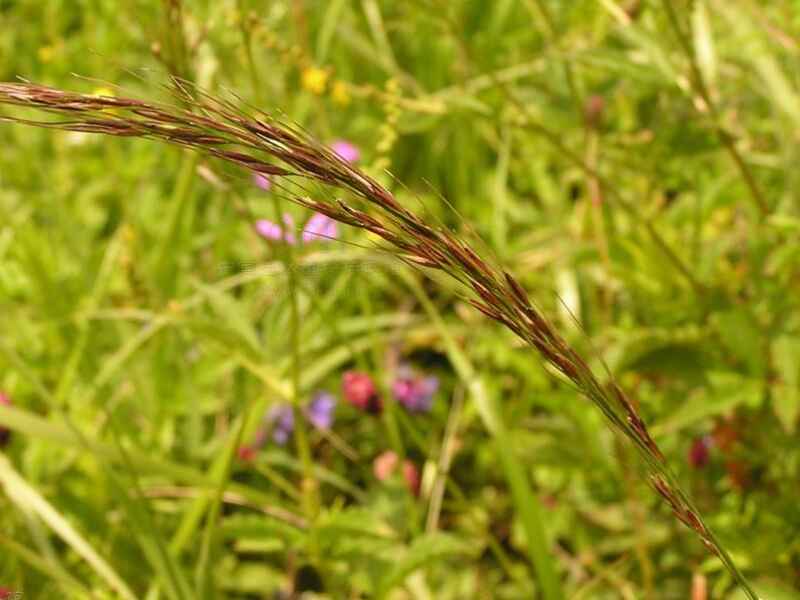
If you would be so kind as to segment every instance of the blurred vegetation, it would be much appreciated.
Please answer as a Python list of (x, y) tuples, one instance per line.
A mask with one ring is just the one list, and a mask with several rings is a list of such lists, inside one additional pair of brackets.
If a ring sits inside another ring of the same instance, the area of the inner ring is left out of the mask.
[[(345, 230), (337, 242), (287, 247), (260, 239), (252, 224), (287, 209), (299, 224), (309, 217), (282, 200), (294, 187), (261, 190), (245, 175), (152, 142), (37, 130), (3, 124), (0, 131), (0, 385), (13, 406), (0, 409), (0, 426), (12, 432), (0, 458), (0, 584), (32, 598), (281, 598), (297, 594), (335, 598), (689, 598), (739, 598), (730, 577), (648, 487), (633, 451), (613, 435), (583, 397), (546, 371), (531, 350), (465, 304), (454, 285), (400, 266), (371, 251), (364, 232)], [(297, 123), (326, 144), (342, 138), (359, 147), (360, 165), (412, 206), (447, 224), (515, 274), (565, 336), (630, 391), (674, 469), (738, 564), (764, 598), (795, 598), (800, 587), (800, 447), (797, 442), (800, 389), (799, 5), (792, 0), (679, 0), (313, 1), (0, 0), (0, 80), (24, 79), (79, 91), (164, 99), (168, 73)], [(373, 376), (388, 406), (379, 418), (340, 401), (329, 433), (302, 426), (308, 448), (268, 443), (249, 461), (236, 453), (255, 436), (266, 410), (281, 400), (304, 404), (320, 388), (341, 395), (342, 373), (355, 368)], [(440, 377), (431, 412), (411, 415), (390, 398), (399, 362)], [(421, 479), (418, 496), (398, 476), (379, 482), (372, 462), (389, 448), (417, 466)]]

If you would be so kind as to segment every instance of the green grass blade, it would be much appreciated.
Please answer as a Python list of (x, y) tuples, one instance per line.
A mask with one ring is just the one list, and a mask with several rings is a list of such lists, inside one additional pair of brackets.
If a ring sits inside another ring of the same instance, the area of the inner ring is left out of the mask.
[(55, 533), (89, 564), (98, 575), (102, 579), (125, 600), (136, 600), (136, 596), (133, 592), (112, 567), (70, 523), (13, 468), (10, 462), (4, 455), (0, 455), (0, 482), (3, 486), (10, 500), (19, 507), (31, 508), (51, 529)]

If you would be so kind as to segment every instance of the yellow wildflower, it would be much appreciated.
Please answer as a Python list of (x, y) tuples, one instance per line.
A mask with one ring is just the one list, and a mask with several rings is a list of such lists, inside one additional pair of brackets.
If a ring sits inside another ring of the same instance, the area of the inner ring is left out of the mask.
[(336, 81), (333, 85), (331, 95), (334, 102), (342, 106), (347, 106), (350, 102), (351, 99), (347, 84), (342, 81)]
[(39, 48), (37, 53), (40, 61), (44, 63), (48, 63), (52, 61), (54, 57), (55, 51), (54, 46), (47, 45)]
[(308, 67), (302, 71), (302, 84), (305, 89), (315, 94), (319, 95), (325, 92), (329, 75), (327, 71), (318, 67)]

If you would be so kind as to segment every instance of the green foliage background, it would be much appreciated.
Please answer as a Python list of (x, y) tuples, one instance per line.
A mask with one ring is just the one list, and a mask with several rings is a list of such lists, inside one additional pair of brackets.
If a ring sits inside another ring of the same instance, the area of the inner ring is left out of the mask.
[[(244, 174), (152, 142), (94, 137), (3, 124), (0, 135), (0, 386), (15, 402), (0, 418), (14, 435), (0, 457), (0, 582), (33, 598), (264, 598), (320, 578), (319, 598), (683, 598), (706, 577), (710, 598), (738, 597), (729, 576), (651, 492), (631, 449), (614, 437), (585, 399), (545, 370), (531, 350), (464, 304), (455, 285), (410, 270), (372, 251), (364, 232), (345, 230), (340, 242), (299, 247), (289, 256), (253, 233), (254, 218), (274, 219), (278, 199), (298, 188), (258, 190)], [(110, 1), (0, 0), (0, 80), (18, 78), (79, 91), (165, 99), (166, 74), (173, 73), (301, 125), (324, 143), (346, 138), (361, 148), (361, 165), (407, 203), (450, 226), (516, 275), (565, 336), (631, 393), (677, 473), (741, 568), (767, 598), (794, 598), (800, 587), (798, 410), (800, 406), (800, 202), (798, 180), (800, 9), (795, 1), (441, 0)], [(301, 486), (302, 460), (293, 446), (268, 446), (251, 465), (235, 460), (236, 447), (253, 435), (265, 409), (282, 397), (301, 403), (316, 388), (338, 390), (342, 370), (360, 367), (388, 387), (398, 355), (440, 376), (443, 385), (431, 414), (413, 418), (394, 408), (379, 420), (340, 404), (333, 439), (309, 430), (316, 492)], [(414, 498), (399, 481), (381, 485), (372, 474), (372, 459), (391, 446), (412, 458), (423, 471), (422, 494)], [(714, 441), (707, 466), (692, 468), (686, 452), (709, 434)], [(436, 478), (445, 486), (436, 527), (429, 521)]]

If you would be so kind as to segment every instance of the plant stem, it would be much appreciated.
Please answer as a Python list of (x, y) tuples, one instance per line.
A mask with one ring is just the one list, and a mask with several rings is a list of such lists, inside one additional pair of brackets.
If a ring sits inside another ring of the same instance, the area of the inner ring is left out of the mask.
[(720, 122), (719, 109), (710, 94), (696, 59), (693, 44), (690, 38), (681, 28), (671, 0), (663, 0), (663, 4), (671, 26), (689, 62), (693, 87), (700, 96), (708, 109), (715, 132), (733, 160), (743, 179), (758, 210), (762, 219), (768, 216), (771, 211), (770, 207), (763, 194), (759, 188), (752, 173), (736, 147), (733, 136), (724, 130)]
[(590, 177), (594, 179), (600, 188), (615, 199), (616, 203), (637, 223), (643, 223), (648, 234), (673, 265), (686, 279), (698, 296), (702, 296), (705, 291), (703, 284), (698, 280), (685, 263), (675, 252), (653, 226), (651, 220), (641, 215), (636, 207), (626, 200), (604, 176), (591, 166), (586, 163), (583, 158), (571, 150), (561, 141), (560, 136), (532, 118), (528, 109), (506, 85), (498, 84), (507, 96), (521, 112), (525, 120), (521, 125), (538, 133), (566, 158)]
[(533, 491), (522, 464), (516, 456), (500, 410), (495, 400), (486, 391), (468, 358), (460, 349), (450, 333), (439, 312), (422, 287), (413, 275), (402, 270), (397, 270), (417, 297), (429, 317), (440, 331), (449, 357), (458, 375), (467, 385), (487, 430), (493, 438), (494, 446), (512, 494), (515, 510), (521, 521), (525, 532), (529, 560), (538, 579), (544, 600), (561, 600), (565, 598), (555, 562), (549, 548), (543, 521), (542, 504)]
[[(285, 269), (289, 286), (290, 314), (290, 336), (289, 341), (291, 357), (291, 379), (294, 420), (294, 439), (297, 452), (302, 466), (303, 476), (301, 488), (304, 512), (309, 521), (313, 521), (319, 510), (318, 495), (318, 489), (314, 474), (314, 466), (306, 428), (306, 420), (301, 407), (300, 392), (300, 319), (296, 273), (294, 266), (292, 245), (288, 243), (282, 243), (280, 256)], [(286, 226), (283, 222), (280, 199), (277, 194), (272, 195), (276, 221), (286, 232)]]

